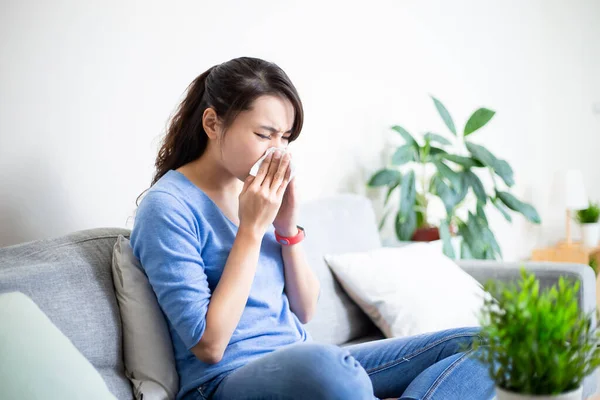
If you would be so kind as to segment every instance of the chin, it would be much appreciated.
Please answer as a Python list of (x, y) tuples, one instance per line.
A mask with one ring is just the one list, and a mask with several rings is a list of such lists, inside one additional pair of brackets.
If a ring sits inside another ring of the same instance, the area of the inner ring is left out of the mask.
[(242, 182), (244, 182), (250, 174), (249, 175), (250, 167), (245, 173), (235, 174), (236, 177)]

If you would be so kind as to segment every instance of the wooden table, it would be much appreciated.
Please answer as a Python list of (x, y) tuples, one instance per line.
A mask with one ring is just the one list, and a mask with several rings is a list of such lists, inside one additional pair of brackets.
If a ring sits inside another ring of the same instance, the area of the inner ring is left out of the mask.
[(559, 242), (556, 246), (544, 248), (536, 249), (533, 250), (531, 259), (534, 261), (546, 261), (565, 262), (589, 264), (590, 260), (594, 257), (600, 264), (600, 246), (592, 247), (585, 247), (579, 242), (572, 242), (570, 245), (565, 242)]

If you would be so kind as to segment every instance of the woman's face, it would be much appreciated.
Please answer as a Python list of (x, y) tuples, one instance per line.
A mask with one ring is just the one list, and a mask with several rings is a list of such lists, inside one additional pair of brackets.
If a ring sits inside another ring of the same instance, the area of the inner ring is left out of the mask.
[(288, 143), (294, 119), (294, 108), (289, 100), (276, 96), (267, 95), (259, 97), (255, 100), (250, 110), (242, 112), (238, 115), (225, 135), (222, 145), (222, 160), (226, 168), (235, 176), (243, 182), (248, 176), (250, 169), (264, 154), (267, 149), (271, 147), (287, 149)]

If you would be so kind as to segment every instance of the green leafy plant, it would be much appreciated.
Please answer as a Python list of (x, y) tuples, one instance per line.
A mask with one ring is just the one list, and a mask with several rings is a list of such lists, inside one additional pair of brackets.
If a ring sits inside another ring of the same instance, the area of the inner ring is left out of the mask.
[[(410, 240), (416, 229), (430, 225), (427, 212), (429, 195), (441, 198), (447, 215), (440, 223), (439, 231), (443, 244), (444, 253), (450, 257), (456, 258), (451, 241), (452, 231), (455, 226), (461, 238), (461, 258), (494, 259), (502, 257), (501, 249), (489, 225), (484, 208), (489, 203), (496, 207), (508, 221), (512, 221), (510, 210), (523, 214), (532, 223), (541, 223), (540, 217), (534, 207), (518, 199), (507, 190), (514, 185), (513, 170), (506, 161), (498, 158), (484, 147), (471, 141), (471, 135), (490, 121), (495, 112), (486, 108), (478, 108), (467, 121), (462, 133), (458, 132), (448, 111), (440, 101), (432, 97), (435, 107), (452, 136), (448, 138), (432, 132), (425, 132), (419, 140), (401, 126), (395, 125), (390, 128), (401, 135), (405, 143), (396, 149), (391, 158), (390, 165), (375, 172), (367, 183), (367, 187), (388, 187), (383, 207), (388, 205), (391, 195), (396, 189), (400, 190), (400, 200), (394, 220), (395, 234), (399, 240)], [(473, 194), (477, 201), (475, 209), (469, 211), (466, 219), (459, 218), (455, 212), (462, 207), (469, 191)], [(479, 173), (489, 173), (494, 187), (490, 194), (479, 177)], [(379, 227), (380, 231), (393, 209), (389, 209), (384, 214)], [(425, 171), (426, 165), (432, 165), (436, 172), (427, 178)]]
[(594, 311), (586, 314), (578, 308), (577, 294), (580, 286), (580, 281), (573, 282), (560, 276), (558, 284), (541, 291), (539, 281), (533, 273), (529, 273), (521, 266), (519, 280), (506, 283), (490, 280), (483, 285), (488, 295), (478, 317), (481, 324), (480, 339), (474, 342), (475, 357), (488, 366), (490, 375), (497, 386), (506, 390), (522, 394), (545, 395), (554, 395), (577, 389), (581, 386), (584, 378), (600, 365), (599, 335), (596, 327), (592, 327), (592, 316)]
[(597, 223), (600, 218), (600, 206), (598, 203), (594, 203), (590, 201), (588, 206), (586, 209), (578, 210), (576, 214), (576, 219), (580, 224), (591, 223)]
[(596, 275), (598, 274), (598, 262), (596, 258), (592, 257), (593, 258), (590, 258), (589, 266), (593, 269)]

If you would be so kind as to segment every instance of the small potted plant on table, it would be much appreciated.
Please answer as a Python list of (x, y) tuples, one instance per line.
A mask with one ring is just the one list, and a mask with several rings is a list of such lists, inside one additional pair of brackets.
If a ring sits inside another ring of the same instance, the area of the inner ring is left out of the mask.
[(594, 247), (598, 246), (600, 235), (600, 225), (598, 222), (600, 218), (600, 205), (597, 203), (589, 202), (589, 206), (585, 209), (577, 211), (576, 218), (582, 229), (582, 240), (585, 247)]

